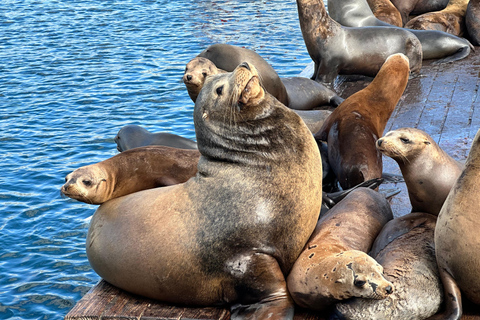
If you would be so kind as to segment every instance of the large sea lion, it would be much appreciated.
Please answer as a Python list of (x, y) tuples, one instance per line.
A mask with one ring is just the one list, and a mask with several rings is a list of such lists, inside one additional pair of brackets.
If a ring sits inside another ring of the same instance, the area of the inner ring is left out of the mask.
[(474, 139), (463, 171), (451, 190), (439, 214), (435, 231), (436, 257), (440, 273), (445, 290), (445, 294), (451, 298), (447, 300), (447, 306), (446, 315), (452, 315), (461, 314), (461, 298), (459, 288), (464, 296), (474, 303), (480, 306), (480, 238), (477, 233), (480, 228), (479, 212), (480, 204), (480, 129)]
[(366, 188), (360, 188), (353, 191), (325, 214), (318, 222), (314, 232), (308, 241), (303, 251), (295, 263), (287, 279), (288, 289), (295, 302), (302, 307), (318, 310), (322, 310), (341, 300), (353, 297), (360, 297), (376, 299), (383, 299), (394, 291), (392, 284), (384, 279), (382, 267), (372, 258), (367, 255), (376, 237), (382, 228), (393, 216), (389, 203), (384, 196), (373, 190)]
[(471, 41), (474, 45), (479, 46), (480, 44), (480, 0), (470, 0), (468, 4), (467, 9), (465, 16), (465, 24), (468, 35)]
[(371, 83), (365, 88), (347, 98), (340, 106), (335, 109), (330, 117), (325, 122), (320, 130), (314, 135), (317, 140), (326, 141), (328, 146), (328, 161), (340, 184), (343, 189), (348, 189), (366, 180), (382, 177), (382, 157), (380, 152), (376, 150), (375, 143), (383, 134), (386, 124), (406, 87), (409, 75), (409, 65), (408, 58), (402, 54), (396, 54), (389, 57)]
[(252, 50), (236, 46), (225, 44), (213, 44), (200, 53), (198, 57), (206, 58), (213, 62), (216, 67), (225, 71), (230, 72), (234, 70), (240, 63), (245, 62), (255, 65), (258, 71), (265, 89), (282, 103), (288, 106), (288, 99), (287, 92), (283, 84), (278, 75), (271, 65), (266, 62), (259, 54)]
[(465, 14), (469, 0), (450, 0), (446, 8), (442, 10), (438, 11), (425, 13), (413, 18), (405, 24), (405, 28), (421, 30), (439, 30), (458, 36), (462, 36), (465, 28)]
[(377, 140), (377, 149), (385, 155), (395, 160), (399, 166), (407, 186), (409, 196), (412, 207), (412, 212), (418, 211), (438, 215), (439, 212), (452, 187), (463, 170), (464, 165), (451, 157), (443, 150), (438, 145), (427, 133), (421, 130), (413, 128), (401, 128), (389, 132), (383, 137)]
[[(340, 97), (332, 90), (317, 82), (305, 77), (289, 77), (280, 79), (285, 87), (287, 94), (287, 106), (292, 109), (299, 110), (310, 110), (327, 105), (335, 107), (339, 105), (344, 99)], [(207, 76), (214, 75), (220, 73), (224, 73), (227, 71), (217, 68), (213, 62), (203, 57), (196, 57), (187, 63), (183, 77), (183, 81), (186, 86), (190, 97), (194, 103), (200, 91)]]
[(402, 17), (401, 17), (400, 13), (396, 7), (392, 4), (390, 0), (366, 0), (372, 12), (376, 18), (389, 24), (400, 27), (403, 27)]
[(197, 173), (197, 165), (200, 155), (198, 150), (179, 149), (163, 146), (148, 146), (130, 149), (101, 162), (81, 167), (68, 174), (65, 179), (65, 183), (61, 188), (61, 193), (66, 196), (90, 204), (101, 204), (109, 200), (142, 190), (178, 184), (185, 182)]
[(360, 74), (374, 77), (378, 72), (389, 55), (397, 53), (403, 53), (409, 58), (411, 71), (416, 72), (420, 70), (422, 62), (422, 49), (419, 40), (413, 34), (406, 30), (391, 28), (375, 28), (371, 27), (361, 28), (354, 28), (344, 27), (329, 17), (322, 0), (297, 0), (297, 4), (301, 30), (308, 52), (315, 64), (313, 79), (330, 85), (338, 74)]
[(439, 276), (435, 258), (434, 234), (436, 217), (426, 213), (412, 213), (389, 221), (382, 230), (376, 239), (370, 254), (382, 265), (385, 278), (392, 282), (395, 289), (393, 293), (382, 300), (377, 300), (358, 298), (338, 303), (335, 307), (335, 313), (332, 319), (354, 320), (358, 319), (379, 320), (403, 320), (407, 319), (414, 320), (420, 320), (425, 319), (437, 313), (441, 306), (443, 296), (442, 291), (442, 286)]
[(197, 149), (197, 145), (195, 141), (182, 137), (178, 135), (166, 132), (161, 132), (153, 133), (142, 127), (137, 125), (126, 125), (120, 129), (114, 139), (117, 145), (117, 149), (121, 152), (135, 148), (152, 145), (161, 145), (175, 148), (186, 149)]
[(243, 62), (233, 72), (209, 77), (195, 103), (194, 120), (198, 145), (201, 155), (196, 176), (182, 184), (138, 192), (108, 201), (100, 206), (92, 218), (87, 238), (87, 255), (93, 269), (108, 282), (130, 292), (167, 302), (202, 306), (227, 304), (232, 306), (232, 319), (293, 319), (293, 302), (287, 290), (285, 278), (315, 227), (320, 211), (322, 195), (322, 171), (319, 150), (312, 135), (300, 117), (264, 90), (255, 67)]
[[(468, 56), (474, 48), (467, 40), (442, 31), (432, 30), (416, 30), (410, 29), (409, 31), (415, 35), (421, 43), (422, 47), (423, 59), (441, 59), (434, 62), (437, 63), (446, 63), (462, 59)], [(329, 0), (328, 3), (329, 14), (333, 19), (342, 25), (350, 27), (357, 27), (376, 26), (398, 28), (376, 18), (365, 0), (339, 0), (333, 1)]]
[(449, 0), (390, 0), (398, 10), (402, 16), (403, 26), (407, 23), (410, 14), (417, 15), (422, 14), (427, 12), (438, 11), (444, 9), (447, 5)]

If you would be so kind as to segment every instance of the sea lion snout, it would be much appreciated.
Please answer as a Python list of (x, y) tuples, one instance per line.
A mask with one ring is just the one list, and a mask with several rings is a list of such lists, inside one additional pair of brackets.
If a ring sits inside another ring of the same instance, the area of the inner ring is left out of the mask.
[(382, 143), (383, 143), (383, 139), (378, 139), (377, 142), (377, 147), (381, 147)]

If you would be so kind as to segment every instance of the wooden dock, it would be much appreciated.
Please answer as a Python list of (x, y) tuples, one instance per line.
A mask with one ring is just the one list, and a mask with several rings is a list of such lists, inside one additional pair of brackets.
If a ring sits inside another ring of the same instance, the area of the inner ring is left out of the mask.
[[(449, 64), (436, 65), (429, 61), (425, 62), (420, 75), (410, 80), (405, 92), (391, 117), (385, 132), (402, 127), (412, 127), (420, 129), (430, 134), (445, 151), (458, 160), (464, 160), (468, 153), (472, 140), (480, 126), (480, 47), (476, 47), (476, 53), (473, 53), (466, 59)], [(143, 319), (156, 320), (184, 319), (225, 320), (230, 319), (229, 310), (220, 308), (191, 308), (180, 306), (176, 307), (140, 297), (127, 293), (101, 281), (84, 296), (65, 317), (66, 320), (83, 319)], [(392, 208), (396, 217), (409, 213), (411, 209), (405, 183), (391, 183), (382, 186), (381, 189), (400, 188), (402, 192), (391, 200)], [(335, 89), (339, 95), (345, 98), (366, 86), (372, 79), (364, 78), (358, 81), (337, 81)], [(480, 320), (480, 306), (465, 305), (463, 320)], [(294, 320), (322, 320), (326, 316), (297, 309)], [(401, 174), (398, 165), (392, 160), (384, 157), (384, 172)]]

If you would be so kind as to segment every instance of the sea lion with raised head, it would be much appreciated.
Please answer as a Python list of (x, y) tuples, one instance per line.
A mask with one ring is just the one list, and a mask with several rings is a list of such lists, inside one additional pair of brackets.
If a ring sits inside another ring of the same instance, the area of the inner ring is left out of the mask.
[(369, 27), (363, 28), (354, 28), (344, 27), (328, 16), (323, 0), (297, 0), (297, 3), (300, 25), (307, 50), (315, 64), (314, 73), (312, 79), (326, 84), (330, 86), (338, 74), (359, 74), (373, 77), (377, 74), (387, 58), (391, 55), (397, 53), (404, 53), (410, 61), (411, 72), (418, 72), (422, 64), (422, 49), (419, 40), (410, 32), (402, 29)]
[(445, 295), (449, 297), (444, 317), (452, 317), (462, 313), (461, 294), (477, 305), (480, 305), (480, 238), (477, 233), (480, 228), (479, 212), (480, 204), (480, 129), (474, 139), (463, 171), (452, 188), (439, 214), (435, 231), (436, 257), (440, 273), (445, 290)]
[(288, 289), (294, 300), (298, 305), (309, 309), (322, 310), (341, 300), (356, 297), (383, 299), (394, 291), (393, 285), (383, 277), (383, 269), (374, 259), (367, 255), (376, 237), (382, 228), (393, 216), (389, 203), (384, 196), (373, 190), (366, 188), (359, 188), (354, 190), (324, 215), (320, 218), (314, 231), (301, 254), (295, 263), (287, 279)]
[(200, 156), (197, 175), (183, 184), (138, 192), (106, 202), (99, 207), (92, 218), (87, 238), (87, 255), (93, 269), (108, 282), (129, 292), (171, 303), (203, 306), (216, 305), (231, 305), (233, 319), (292, 319), (294, 304), (287, 290), (285, 278), (315, 227), (320, 212), (322, 197), (322, 173), (320, 153), (312, 135), (300, 117), (264, 90), (254, 65), (243, 63), (232, 72), (208, 77), (196, 101), (193, 115)]
[(421, 130), (413, 128), (401, 128), (388, 132), (385, 136), (378, 139), (376, 145), (378, 150), (385, 155), (392, 158), (398, 163), (407, 187), (410, 201), (412, 206), (412, 212), (418, 211), (438, 215), (442, 206), (450, 191), (465, 166), (451, 157), (443, 150), (438, 145), (427, 133)]
[[(475, 49), (470, 42), (464, 39), (442, 31), (434, 30), (416, 30), (410, 29), (409, 31), (415, 35), (421, 43), (423, 59), (441, 59), (433, 63), (446, 63), (462, 59), (468, 56)], [(329, 0), (328, 5), (329, 13), (332, 18), (343, 26), (354, 27), (379, 26), (386, 27), (399, 28), (376, 18), (365, 0), (339, 0), (333, 1)], [(345, 10), (346, 7), (350, 10)]]
[(197, 145), (195, 141), (178, 135), (166, 132), (161, 132), (153, 133), (142, 127), (137, 125), (126, 125), (120, 129), (114, 139), (117, 145), (117, 149), (121, 152), (135, 148), (152, 145), (160, 145), (182, 149), (197, 149)]
[(375, 146), (377, 139), (381, 137), (388, 120), (401, 97), (407, 85), (409, 74), (409, 65), (408, 58), (402, 54), (395, 54), (388, 58), (377, 75), (368, 86), (347, 98), (340, 106), (335, 109), (330, 117), (325, 122), (320, 130), (314, 135), (317, 140), (326, 141), (328, 146), (328, 161), (340, 184), (343, 189), (348, 189), (366, 180), (382, 177), (382, 156)]
[(68, 174), (65, 179), (65, 183), (61, 188), (61, 194), (76, 200), (91, 204), (101, 204), (109, 200), (142, 190), (173, 185), (185, 182), (197, 173), (197, 165), (200, 155), (198, 150), (179, 149), (163, 146), (146, 146), (125, 151), (101, 162), (81, 167)]
[(331, 319), (354, 320), (366, 319), (371, 320), (402, 320), (406, 319), (417, 320), (425, 319), (437, 313), (440, 309), (443, 296), (442, 291), (442, 284), (440, 280), (435, 258), (434, 234), (436, 217), (426, 213), (415, 212), (389, 221), (384, 227), (375, 241), (370, 254), (377, 262), (383, 266), (383, 272), (386, 279), (392, 282), (395, 289), (393, 293), (382, 300), (356, 298), (336, 304), (334, 314)]

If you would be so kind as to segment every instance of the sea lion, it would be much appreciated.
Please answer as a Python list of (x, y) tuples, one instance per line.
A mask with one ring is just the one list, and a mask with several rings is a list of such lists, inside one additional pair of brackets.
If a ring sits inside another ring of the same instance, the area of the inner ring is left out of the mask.
[(81, 167), (68, 174), (65, 179), (65, 183), (61, 188), (61, 194), (76, 200), (91, 204), (101, 204), (109, 200), (142, 190), (172, 185), (185, 182), (197, 173), (197, 165), (200, 155), (198, 150), (179, 149), (163, 146), (149, 146), (130, 149), (101, 162)]
[[(280, 79), (285, 87), (287, 94), (287, 106), (292, 109), (299, 110), (311, 110), (322, 106), (329, 105), (336, 108), (344, 99), (338, 96), (334, 91), (315, 81), (304, 77), (289, 77)], [(186, 66), (183, 81), (193, 102), (195, 102), (200, 91), (207, 76), (214, 75), (220, 73), (224, 73), (227, 71), (217, 68), (213, 62), (203, 57), (196, 57), (188, 62)]]
[(451, 298), (447, 300), (446, 314), (450, 316), (462, 313), (461, 297), (460, 293), (474, 303), (480, 306), (480, 239), (478, 235), (480, 224), (478, 209), (480, 205), (480, 188), (479, 184), (480, 172), (480, 129), (474, 139), (463, 171), (452, 188), (439, 214), (435, 231), (436, 257), (445, 292)]
[(282, 103), (288, 106), (288, 97), (285, 87), (273, 67), (264, 60), (259, 54), (252, 50), (241, 47), (225, 44), (213, 44), (196, 56), (206, 58), (213, 62), (217, 68), (230, 72), (234, 70), (240, 63), (245, 62), (255, 65), (258, 71), (265, 89)]
[(338, 303), (335, 307), (333, 319), (353, 320), (358, 319), (381, 320), (387, 319), (394, 320), (402, 320), (407, 319), (416, 320), (425, 319), (437, 313), (440, 308), (443, 297), (442, 286), (439, 276), (435, 258), (434, 234), (436, 217), (429, 214), (415, 212), (389, 221), (384, 227), (376, 239), (370, 254), (376, 261), (382, 265), (385, 278), (392, 282), (395, 289), (393, 293), (382, 300), (377, 300), (358, 298)]
[(394, 6), (398, 9), (402, 17), (403, 25), (407, 23), (410, 14), (417, 15), (429, 12), (443, 10), (447, 5), (449, 0), (390, 0)]
[(479, 46), (480, 44), (480, 0), (470, 0), (468, 4), (465, 16), (465, 24), (468, 35), (471, 41), (474, 45)]
[(462, 172), (464, 165), (451, 157), (443, 150), (438, 145), (427, 133), (421, 130), (413, 128), (402, 128), (388, 132), (385, 136), (378, 139), (376, 145), (378, 150), (385, 155), (395, 160), (399, 166), (407, 186), (409, 196), (412, 207), (412, 212), (417, 211), (438, 215), (443, 204), (455, 182)]
[(322, 191), (321, 181), (322, 173), (320, 154), (312, 135), (300, 117), (264, 90), (254, 65), (243, 63), (232, 72), (208, 77), (196, 101), (193, 115), (200, 156), (197, 175), (182, 184), (142, 191), (108, 201), (99, 207), (92, 218), (88, 233), (86, 246), (88, 258), (93, 269), (108, 282), (129, 292), (171, 303), (205, 306), (231, 304), (232, 319), (265, 319), (269, 316), (276, 319), (293, 319), (293, 302), (287, 290), (285, 278), (315, 227), (321, 207)]
[(338, 74), (360, 74), (374, 77), (378, 72), (389, 55), (396, 53), (403, 53), (409, 58), (411, 71), (416, 72), (420, 70), (422, 63), (422, 50), (420, 42), (413, 34), (406, 30), (391, 28), (376, 28), (372, 27), (360, 28), (351, 28), (342, 26), (328, 16), (324, 3), (320, 0), (297, 0), (297, 4), (301, 30), (308, 52), (315, 64), (313, 79), (330, 85)]
[(317, 140), (326, 141), (328, 146), (328, 161), (340, 184), (343, 189), (348, 189), (366, 180), (382, 177), (382, 159), (381, 154), (375, 147), (376, 140), (383, 135), (386, 124), (406, 87), (409, 75), (409, 65), (408, 58), (402, 54), (394, 54), (387, 59), (375, 78), (368, 86), (347, 98), (340, 106), (335, 109), (330, 117), (325, 122), (320, 130), (314, 135)]
[(413, 18), (405, 24), (405, 28), (421, 30), (439, 30), (458, 36), (463, 36), (465, 25), (465, 14), (469, 0), (450, 0), (445, 9), (438, 11), (425, 13)]
[(400, 13), (396, 7), (392, 4), (390, 0), (366, 0), (372, 12), (376, 18), (389, 24), (394, 26), (403, 27), (402, 17), (401, 17)]
[[(471, 43), (464, 39), (442, 31), (432, 30), (416, 30), (410, 29), (409, 31), (417, 37), (421, 43), (423, 59), (441, 59), (433, 63), (446, 63), (462, 59), (468, 56), (474, 48)], [(376, 18), (365, 0), (340, 0), (332, 1), (328, 0), (328, 4), (329, 14), (333, 19), (342, 25), (352, 27), (380, 26), (384, 27), (399, 28)], [(344, 8), (350, 8), (346, 11)]]
[(117, 145), (117, 149), (121, 152), (135, 148), (151, 145), (161, 145), (175, 148), (186, 149), (197, 149), (197, 144), (192, 140), (182, 137), (178, 135), (166, 132), (151, 133), (146, 129), (137, 125), (126, 125), (120, 129), (114, 139)]
[(385, 197), (373, 190), (366, 188), (358, 188), (352, 192), (320, 218), (314, 231), (301, 254), (295, 263), (287, 279), (287, 286), (292, 297), (299, 306), (311, 309), (322, 310), (339, 301), (353, 297), (360, 297), (376, 299), (383, 299), (394, 291), (392, 283), (384, 279), (382, 267), (372, 258), (366, 254), (370, 249), (376, 237), (382, 228), (393, 216), (390, 206)]

